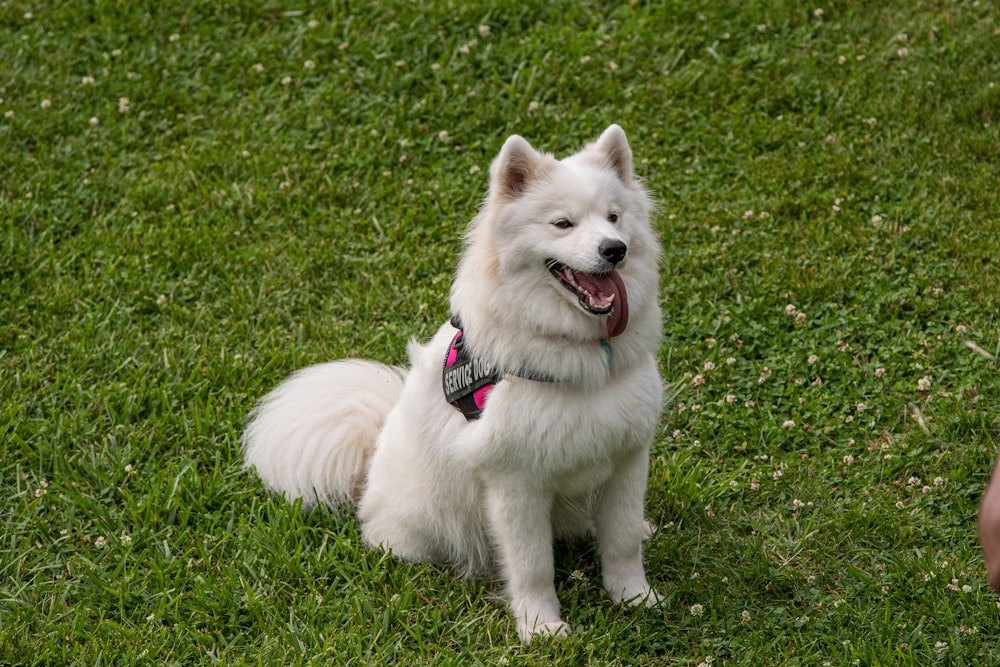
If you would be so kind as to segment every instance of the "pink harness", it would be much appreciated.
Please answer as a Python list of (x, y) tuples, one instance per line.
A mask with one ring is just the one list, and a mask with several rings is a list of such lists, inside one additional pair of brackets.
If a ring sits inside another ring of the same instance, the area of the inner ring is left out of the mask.
[(501, 380), (503, 375), (484, 363), (482, 359), (470, 355), (463, 339), (463, 331), (456, 325), (459, 329), (448, 348), (443, 368), (442, 383), (446, 399), (470, 421), (480, 417), (488, 395), (497, 382)]
[(442, 373), (442, 385), (446, 401), (462, 413), (469, 422), (480, 417), (488, 396), (493, 387), (507, 375), (512, 375), (525, 379), (542, 382), (558, 382), (558, 379), (547, 374), (526, 369), (500, 371), (487, 364), (483, 359), (472, 354), (465, 340), (460, 319), (455, 315), (450, 322), (458, 331), (451, 341), (445, 356)]

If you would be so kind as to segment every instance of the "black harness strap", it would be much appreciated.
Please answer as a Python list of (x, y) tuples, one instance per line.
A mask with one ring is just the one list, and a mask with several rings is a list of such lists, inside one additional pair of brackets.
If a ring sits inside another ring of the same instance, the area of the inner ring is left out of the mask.
[(452, 317), (451, 324), (458, 330), (447, 350), (444, 361), (442, 373), (442, 385), (446, 401), (462, 413), (468, 421), (479, 419), (484, 408), (487, 396), (494, 386), (507, 374), (533, 381), (548, 382), (557, 382), (557, 379), (547, 374), (524, 369), (502, 372), (486, 364), (483, 359), (473, 355), (464, 338), (464, 333), (459, 316)]

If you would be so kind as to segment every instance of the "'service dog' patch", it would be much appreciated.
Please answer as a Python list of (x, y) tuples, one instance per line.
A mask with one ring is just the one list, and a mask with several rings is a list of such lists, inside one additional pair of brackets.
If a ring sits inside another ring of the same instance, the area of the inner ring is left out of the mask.
[(448, 348), (442, 373), (442, 384), (446, 400), (464, 415), (469, 422), (480, 417), (488, 395), (494, 385), (502, 379), (502, 375), (485, 363), (483, 359), (470, 355), (463, 339), (463, 332), (459, 329)]

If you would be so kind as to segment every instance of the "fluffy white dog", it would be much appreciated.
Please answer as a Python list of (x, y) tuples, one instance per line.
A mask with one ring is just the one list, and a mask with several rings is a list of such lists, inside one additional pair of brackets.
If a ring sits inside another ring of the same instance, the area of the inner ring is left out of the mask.
[(300, 370), (260, 402), (243, 437), (245, 459), (269, 488), (305, 503), (356, 504), (365, 541), (407, 561), (448, 561), (462, 574), (490, 572), (498, 564), (519, 636), (527, 644), (535, 634), (565, 634), (570, 627), (562, 620), (554, 583), (553, 540), (557, 537), (596, 535), (605, 588), (614, 601), (651, 605), (659, 600), (645, 577), (642, 559), (644, 497), (651, 445), (661, 412), (662, 386), (655, 359), (662, 331), (657, 295), (660, 246), (649, 224), (651, 201), (633, 174), (632, 153), (622, 128), (613, 124), (593, 143), (563, 161), (535, 150), (520, 136), (509, 137), (491, 166), (489, 195), (467, 231), (465, 249), (450, 293), (451, 318), (426, 345), (409, 344), (410, 369), (357, 360), (336, 361)]

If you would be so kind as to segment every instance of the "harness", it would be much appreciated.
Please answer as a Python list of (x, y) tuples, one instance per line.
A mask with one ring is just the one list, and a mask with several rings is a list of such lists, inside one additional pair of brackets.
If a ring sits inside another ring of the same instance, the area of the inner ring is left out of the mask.
[(525, 379), (542, 382), (557, 382), (558, 380), (550, 375), (526, 369), (502, 372), (489, 365), (480, 357), (473, 356), (465, 340), (460, 319), (455, 315), (450, 322), (458, 331), (452, 340), (446, 352), (442, 373), (442, 384), (446, 401), (462, 413), (468, 422), (479, 418), (485, 405), (487, 396), (494, 386), (508, 374)]

